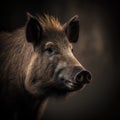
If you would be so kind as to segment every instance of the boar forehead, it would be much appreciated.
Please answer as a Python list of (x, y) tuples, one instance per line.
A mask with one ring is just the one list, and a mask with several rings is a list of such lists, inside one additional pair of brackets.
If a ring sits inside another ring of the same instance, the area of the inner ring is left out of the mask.
[(63, 32), (65, 31), (60, 30), (62, 31), (58, 31), (50, 30), (52, 31), (47, 31), (46, 36), (43, 41), (45, 42), (43, 43), (52, 42), (56, 44), (54, 45), (56, 45), (61, 49), (66, 49), (72, 46), (69, 41), (65, 33)]

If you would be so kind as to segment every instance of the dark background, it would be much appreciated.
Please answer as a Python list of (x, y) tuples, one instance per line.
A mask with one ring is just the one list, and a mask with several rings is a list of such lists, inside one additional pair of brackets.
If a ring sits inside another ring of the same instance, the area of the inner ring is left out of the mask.
[(31, 14), (42, 13), (47, 13), (58, 17), (62, 23), (66, 22), (69, 18), (76, 14), (80, 15), (80, 35), (78, 43), (74, 45), (74, 54), (78, 59), (85, 67), (91, 71), (92, 75), (92, 82), (85, 89), (66, 99), (62, 99), (60, 100), (51, 98), (48, 105), (44, 115), (43, 120), (65, 120), (63, 119), (70, 120), (101, 120), (108, 119), (112, 118), (113, 120), (120, 119), (120, 101), (119, 96), (120, 90), (119, 92), (120, 76), (120, 66), (119, 61), (120, 63), (119, 45), (120, 41), (119, 37), (120, 29), (120, 5), (117, 1), (109, 2), (100, 0), (92, 1), (88, 0), (81, 1), (83, 0), (62, 0), (58, 1), (46, 0), (38, 0), (40, 1), (32, 0), (12, 0), (8, 1), (4, 0), (3, 2), (0, 2), (0, 31), (13, 31), (18, 28), (25, 25), (26, 21), (26, 12), (30, 12)]

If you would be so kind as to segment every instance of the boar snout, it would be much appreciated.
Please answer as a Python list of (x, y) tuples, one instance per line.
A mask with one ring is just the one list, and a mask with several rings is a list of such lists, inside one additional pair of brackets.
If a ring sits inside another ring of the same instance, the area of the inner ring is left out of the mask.
[(75, 75), (74, 80), (75, 81), (79, 83), (85, 83), (83, 84), (88, 83), (91, 81), (91, 74), (87, 71), (84, 70), (79, 72)]
[(60, 82), (64, 85), (63, 89), (64, 88), (68, 90), (72, 91), (82, 88), (83, 86), (84, 85), (90, 82), (91, 80), (91, 74), (89, 72), (82, 68), (78, 66), (73, 66), (75, 67), (67, 67), (63, 69), (62, 70), (59, 75), (59, 78)]

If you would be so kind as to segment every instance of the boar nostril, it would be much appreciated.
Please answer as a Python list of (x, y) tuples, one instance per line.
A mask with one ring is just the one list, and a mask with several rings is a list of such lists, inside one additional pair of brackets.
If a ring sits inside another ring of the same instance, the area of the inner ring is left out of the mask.
[(91, 74), (87, 71), (82, 71), (78, 73), (77, 73), (74, 79), (76, 82), (83, 83), (89, 83), (91, 80)]

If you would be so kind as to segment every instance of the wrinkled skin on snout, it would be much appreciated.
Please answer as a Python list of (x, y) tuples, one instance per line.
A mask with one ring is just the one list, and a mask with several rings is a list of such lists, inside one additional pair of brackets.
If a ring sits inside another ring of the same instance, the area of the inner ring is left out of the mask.
[[(91, 81), (91, 76), (89, 72), (85, 69), (75, 57), (73, 54), (73, 50), (72, 43), (76, 43), (78, 39), (79, 33), (79, 19), (77, 15), (71, 18), (68, 22), (63, 25), (61, 25), (55, 26), (54, 23), (48, 23), (53, 25), (52, 27), (47, 24), (46, 28), (45, 25), (45, 19), (43, 23), (38, 19), (28, 14), (29, 18), (26, 27), (26, 36), (27, 42), (31, 44), (33, 46), (34, 52), (34, 56), (32, 56), (31, 61), (28, 66), (27, 71), (28, 71), (26, 76), (25, 85), (26, 90), (35, 95), (50, 94), (65, 94), (69, 92), (78, 90), (82, 88), (83, 86)], [(53, 22), (52, 19), (51, 22)]]

